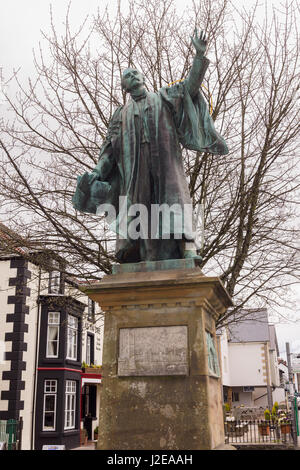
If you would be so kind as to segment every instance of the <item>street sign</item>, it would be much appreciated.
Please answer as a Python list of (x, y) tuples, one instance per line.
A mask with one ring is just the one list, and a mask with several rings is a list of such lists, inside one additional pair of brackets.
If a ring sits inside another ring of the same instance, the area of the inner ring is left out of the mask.
[(291, 354), (291, 364), (293, 373), (300, 373), (300, 354)]

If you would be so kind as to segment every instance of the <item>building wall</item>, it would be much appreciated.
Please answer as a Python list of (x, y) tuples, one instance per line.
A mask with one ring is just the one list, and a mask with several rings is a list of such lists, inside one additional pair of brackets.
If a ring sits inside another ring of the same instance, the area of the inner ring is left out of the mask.
[(263, 343), (258, 343), (255, 342), (251, 343), (229, 343), (228, 345), (230, 369), (230, 386), (263, 386), (267, 384), (266, 373), (266, 366), (264, 354), (264, 347)]
[(32, 420), (33, 416), (34, 390), (34, 385), (36, 370), (35, 364), (36, 354), (36, 346), (38, 338), (38, 327), (37, 323), (38, 319), (38, 311), (39, 307), (37, 302), (39, 293), (39, 268), (35, 265), (29, 262), (28, 267), (31, 273), (31, 278), (28, 280), (27, 285), (30, 290), (30, 296), (27, 297), (26, 301), (26, 305), (29, 309), (29, 313), (27, 316), (28, 331), (24, 335), (24, 341), (27, 345), (27, 349), (23, 355), (23, 359), (26, 363), (26, 368), (22, 373), (22, 379), (25, 384), (25, 388), (21, 392), (21, 399), (24, 403), (24, 409), (19, 413), (23, 420), (22, 446), (23, 450), (30, 450), (33, 426)]
[(8, 400), (2, 398), (2, 392), (8, 392), (11, 381), (3, 379), (3, 372), (7, 372), (10, 371), (10, 361), (5, 359), (6, 353), (12, 351), (12, 342), (5, 339), (7, 333), (13, 333), (13, 322), (7, 322), (7, 314), (14, 314), (14, 305), (7, 303), (8, 296), (12, 296), (15, 295), (15, 286), (9, 286), (9, 277), (16, 277), (17, 273), (17, 268), (12, 269), (10, 266), (10, 260), (1, 260), (0, 264), (0, 336), (1, 349), (0, 366), (0, 420), (1, 418), (1, 412), (6, 412), (8, 409)]
[[(232, 390), (233, 395), (233, 399), (232, 403), (233, 407), (244, 405), (245, 406), (253, 406), (253, 403), (252, 392), (245, 392), (243, 391), (243, 387), (233, 387)], [(236, 395), (237, 393), (238, 395), (239, 400), (235, 400), (234, 398)]]
[(9, 260), (1, 259), (0, 264), (6, 270), (6, 274), (1, 282), (7, 285), (7, 280), (9, 289), (4, 289), (5, 294), (2, 305), (5, 317), (4, 333), (4, 340), (6, 344), (6, 362), (4, 370), (2, 372), (2, 380), (8, 382), (8, 389), (2, 390), (0, 400), (7, 400), (7, 405), (2, 404), (2, 409), (0, 415), (0, 419), (19, 419), (24, 409), (24, 401), (22, 397), (25, 386), (25, 382), (23, 379), (24, 371), (26, 371), (27, 364), (25, 355), (28, 348), (28, 344), (26, 340), (26, 334), (29, 330), (29, 326), (27, 322), (29, 317), (29, 308), (27, 301), (30, 294), (30, 289), (28, 286), (28, 282), (31, 277), (31, 273), (28, 267), (28, 261), (19, 256), (9, 258)]
[[(37, 389), (36, 396), (37, 400), (36, 419), (40, 420), (41, 399), (38, 395), (42, 389), (38, 381), (36, 357), (40, 338), (44, 347), (46, 339), (39, 337), (39, 321), (42, 317), (41, 307), (38, 302), (40, 294), (48, 295), (49, 277), (49, 272), (26, 260), (21, 256), (12, 256), (8, 259), (0, 259), (0, 399), (0, 420), (23, 418), (22, 449), (26, 450), (31, 449), (34, 438), (35, 423), (33, 418), (35, 382)], [(87, 308), (81, 313), (83, 330), (81, 338), (82, 352), (76, 365), (66, 359), (59, 367), (78, 367), (78, 393), (80, 390), (81, 362), (86, 360), (86, 337), (88, 333), (94, 335), (94, 364), (101, 365), (102, 361), (102, 352), (103, 322), (98, 306), (96, 306), (96, 321), (92, 323), (88, 321)], [(87, 305), (89, 298), (74, 288), (67, 288), (66, 296), (73, 294), (74, 298)], [(78, 445), (78, 430), (72, 437), (70, 432), (62, 436), (65, 443), (67, 437), (69, 447), (73, 445), (72, 438)], [(100, 384), (97, 388), (97, 409), (99, 409), (100, 397)], [(62, 294), (57, 294), (56, 299), (66, 297)], [(93, 428), (97, 426), (98, 422), (93, 422)], [(78, 401), (78, 417), (80, 405)], [(64, 397), (60, 397), (63, 402)]]
[(277, 387), (273, 392), (273, 400), (274, 404), (277, 400), (278, 403), (282, 403), (286, 401), (286, 396), (285, 391), (283, 387)]
[(220, 340), (220, 359), (221, 363), (222, 379), (222, 384), (225, 386), (230, 386), (230, 369), (229, 356), (228, 339), (227, 335), (226, 328), (222, 328), (222, 334), (219, 336)]
[(103, 338), (103, 329), (102, 320), (101, 322), (98, 320), (95, 325), (87, 321), (83, 321), (82, 344), (82, 361), (87, 362), (87, 335), (90, 334), (94, 336), (94, 365), (102, 365), (102, 360)]
[(264, 407), (264, 408), (268, 407), (268, 401), (267, 388), (265, 387), (264, 387), (255, 388), (255, 389), (253, 393), (253, 403), (255, 407)]
[(280, 387), (279, 369), (278, 365), (277, 354), (275, 350), (271, 350), (269, 351), (270, 359), (270, 366), (271, 384), (276, 387)]
[(103, 343), (104, 321), (103, 314), (99, 306), (95, 302), (95, 323), (88, 321), (88, 297), (77, 289), (67, 283), (65, 290), (65, 294), (73, 297), (77, 300), (85, 304), (86, 307), (83, 313), (82, 322), (82, 361), (86, 362), (86, 346), (87, 336), (89, 333), (94, 335), (95, 352), (94, 355), (94, 365), (102, 365)]
[[(49, 294), (50, 295), (40, 296), (41, 308), (40, 334), (37, 385), (36, 413), (35, 428), (35, 444), (34, 448), (38, 450), (45, 444), (64, 444), (69, 449), (79, 446), (80, 414), (80, 396), (82, 347), (81, 336), (82, 332), (81, 327), (82, 313), (85, 306), (73, 298), (62, 295)], [(44, 384), (45, 380), (56, 380), (58, 385), (57, 394), (56, 417), (53, 431), (43, 431)], [(60, 313), (59, 343), (58, 350), (58, 357), (47, 357), (47, 340), (48, 314), (53, 311)], [(71, 380), (76, 382), (76, 403), (75, 412), (76, 420), (74, 429), (66, 430), (64, 425), (65, 421), (65, 410), (66, 402), (65, 398), (66, 384), (66, 380)], [(68, 314), (77, 317), (79, 321), (78, 328), (78, 340), (77, 345), (76, 358), (72, 359), (68, 359), (67, 354), (67, 322)]]

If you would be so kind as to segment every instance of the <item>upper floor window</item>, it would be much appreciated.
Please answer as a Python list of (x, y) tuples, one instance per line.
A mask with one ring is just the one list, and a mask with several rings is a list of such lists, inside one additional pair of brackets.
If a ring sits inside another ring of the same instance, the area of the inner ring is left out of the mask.
[(78, 327), (79, 325), (78, 318), (71, 315), (68, 315), (67, 334), (67, 357), (68, 359), (77, 360), (78, 352)]
[(66, 383), (66, 388), (65, 409), (65, 419), (64, 428), (67, 429), (74, 429), (75, 427), (76, 405), (76, 381), (71, 380), (67, 380)]
[(58, 312), (48, 312), (47, 338), (47, 344), (46, 357), (49, 358), (57, 358), (59, 353), (59, 339), (60, 317), (60, 313)]
[(52, 269), (49, 273), (49, 289), (48, 289), (50, 294), (57, 294), (61, 293), (61, 272), (59, 263), (55, 260), (52, 260)]
[(95, 303), (92, 299), (88, 298), (88, 321), (93, 322), (95, 321)]
[(56, 414), (57, 392), (57, 380), (45, 380), (44, 385), (44, 394), (43, 417), (43, 431), (55, 431), (56, 421)]
[(94, 335), (92, 335), (88, 333), (87, 336), (86, 355), (86, 361), (88, 365), (90, 365), (94, 363)]

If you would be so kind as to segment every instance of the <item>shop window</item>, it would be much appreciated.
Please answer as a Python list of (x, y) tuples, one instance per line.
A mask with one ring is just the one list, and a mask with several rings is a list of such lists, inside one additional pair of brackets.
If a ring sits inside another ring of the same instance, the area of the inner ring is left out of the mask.
[(56, 415), (57, 393), (57, 380), (45, 380), (44, 385), (44, 393), (43, 416), (43, 431), (55, 431), (56, 423)]
[(49, 358), (57, 358), (59, 354), (59, 340), (60, 318), (60, 313), (58, 312), (48, 312), (47, 338), (47, 344), (46, 357)]

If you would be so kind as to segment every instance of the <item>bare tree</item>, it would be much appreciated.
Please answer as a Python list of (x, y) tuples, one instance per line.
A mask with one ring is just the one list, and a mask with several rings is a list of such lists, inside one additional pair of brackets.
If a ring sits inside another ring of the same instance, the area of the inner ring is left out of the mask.
[(33, 244), (40, 243), (69, 260), (69, 273), (82, 278), (100, 278), (103, 273), (110, 273), (113, 260), (114, 234), (109, 231), (103, 218), (78, 213), (72, 208), (71, 200), (76, 184), (76, 176), (94, 168), (109, 120), (115, 108), (126, 100), (120, 84), (122, 71), (129, 66), (138, 68), (145, 75), (148, 90), (156, 90), (186, 76), (193, 57), (190, 36), (195, 26), (205, 30), (209, 39), (208, 56), (211, 62), (202, 91), (212, 105), (212, 116), (230, 148), (229, 156), (218, 157), (198, 152), (184, 151), (186, 171), (193, 203), (204, 205), (205, 236), (202, 251), (204, 273), (218, 273), (237, 304), (221, 321), (225, 321), (243, 306), (278, 304), (288, 298), (288, 285), (298, 282), (299, 260), (296, 243), (297, 238), (296, 213), (294, 199), (299, 186), (296, 155), (298, 123), (297, 114), (299, 44), (297, 29), (297, 4), (293, 0), (267, 13), (263, 22), (257, 22), (257, 6), (249, 11), (239, 11), (227, 0), (206, 0), (196, 3), (182, 15), (178, 16), (173, 0), (140, 0), (129, 3), (129, 12), (123, 14), (121, 1), (113, 18), (107, 10), (99, 11), (92, 20), (86, 20), (77, 32), (71, 32), (67, 11), (64, 37), (59, 38), (52, 20), (50, 33), (44, 36), (44, 44), (34, 58), (36, 77), (24, 85), (15, 77), (18, 88), (17, 96), (7, 96), (12, 118), (3, 125), (0, 143), (2, 150), (1, 190), (3, 219), (16, 231), (22, 231)]

